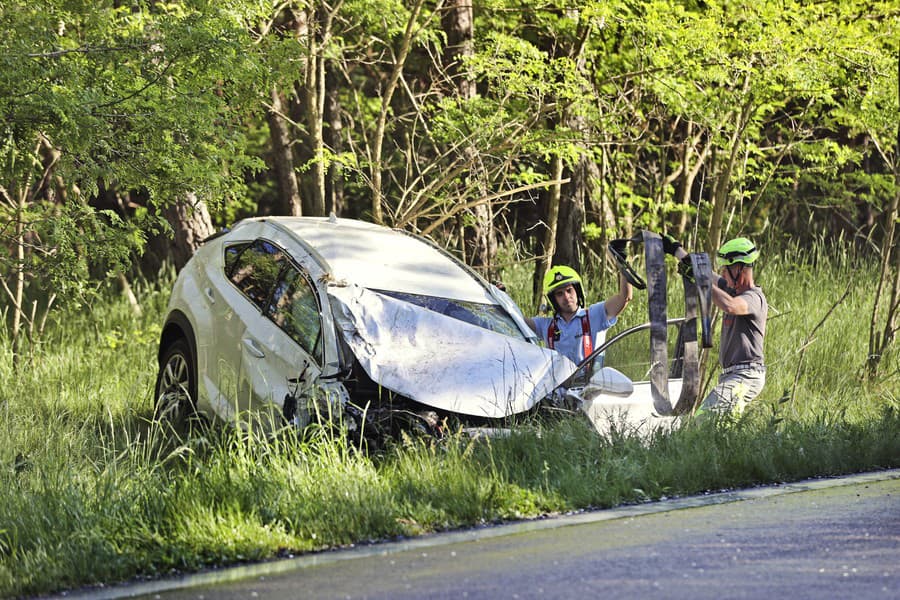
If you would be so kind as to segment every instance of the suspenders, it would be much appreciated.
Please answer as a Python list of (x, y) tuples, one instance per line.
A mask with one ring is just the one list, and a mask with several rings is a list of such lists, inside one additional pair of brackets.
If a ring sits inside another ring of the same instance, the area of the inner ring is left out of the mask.
[[(583, 356), (587, 357), (593, 352), (593, 343), (587, 310), (584, 316), (580, 317), (582, 328), (582, 336)], [(548, 345), (550, 349), (554, 349), (554, 342), (558, 334), (558, 330), (556, 324), (556, 314), (548, 327), (547, 335)]]

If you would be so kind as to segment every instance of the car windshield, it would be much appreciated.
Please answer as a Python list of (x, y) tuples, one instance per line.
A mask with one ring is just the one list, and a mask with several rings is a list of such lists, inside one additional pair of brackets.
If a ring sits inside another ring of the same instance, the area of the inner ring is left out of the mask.
[(386, 290), (373, 290), (396, 299), (402, 300), (461, 321), (516, 338), (525, 339), (524, 335), (511, 317), (498, 305), (476, 303), (431, 296), (422, 295)]

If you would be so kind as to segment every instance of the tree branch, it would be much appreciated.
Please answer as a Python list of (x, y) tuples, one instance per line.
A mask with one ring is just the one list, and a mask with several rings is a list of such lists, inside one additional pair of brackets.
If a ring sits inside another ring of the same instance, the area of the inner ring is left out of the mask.
[(790, 401), (792, 405), (795, 396), (798, 382), (801, 374), (803, 359), (806, 351), (815, 339), (814, 337), (816, 332), (825, 322), (834, 311), (847, 297), (854, 283), (853, 281), (849, 281), (846, 289), (839, 299), (835, 302), (809, 334), (799, 350), (799, 358), (790, 396)]

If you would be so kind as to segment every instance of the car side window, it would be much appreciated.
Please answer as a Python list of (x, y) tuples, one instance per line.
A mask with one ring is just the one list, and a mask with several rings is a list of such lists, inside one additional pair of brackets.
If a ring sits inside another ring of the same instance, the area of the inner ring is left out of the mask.
[(242, 243), (230, 245), (225, 247), (225, 269), (226, 275), (230, 278), (234, 271), (237, 260), (242, 252), (250, 245), (250, 242), (244, 242)]
[(266, 306), (267, 301), (285, 261), (285, 256), (283, 251), (266, 240), (259, 239), (243, 249), (235, 258), (229, 254), (230, 248), (226, 250), (226, 263), (229, 278), (245, 295), (261, 309)]
[(322, 327), (319, 307), (314, 290), (308, 280), (292, 265), (284, 270), (283, 276), (278, 283), (266, 313), (273, 321), (313, 357), (318, 357), (320, 353)]

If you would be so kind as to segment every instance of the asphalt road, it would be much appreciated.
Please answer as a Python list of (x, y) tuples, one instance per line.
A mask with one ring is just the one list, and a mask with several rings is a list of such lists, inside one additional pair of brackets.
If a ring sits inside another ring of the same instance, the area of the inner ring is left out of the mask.
[(178, 580), (89, 593), (90, 598), (133, 597), (166, 599), (295, 598), (405, 599), (410, 598), (656, 598), (697, 600), (707, 598), (789, 598), (793, 600), (833, 598), (900, 598), (900, 470), (832, 480), (821, 480), (696, 497), (423, 538), (404, 543), (378, 545), (199, 575)]

